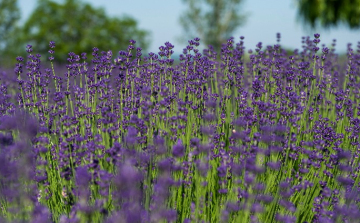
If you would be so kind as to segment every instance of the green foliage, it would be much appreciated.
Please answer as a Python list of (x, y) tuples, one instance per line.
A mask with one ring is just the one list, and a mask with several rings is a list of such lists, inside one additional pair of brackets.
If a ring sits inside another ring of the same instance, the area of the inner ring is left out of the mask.
[(77, 54), (84, 52), (91, 53), (92, 47), (97, 47), (102, 50), (111, 50), (115, 52), (126, 49), (129, 40), (134, 38), (145, 51), (149, 45), (148, 32), (137, 27), (137, 23), (134, 19), (125, 16), (121, 18), (113, 17), (108, 17), (103, 8), (95, 8), (88, 4), (73, 0), (67, 0), (62, 3), (48, 0), (39, 0), (36, 8), (24, 25), (13, 38), (13, 40), (7, 46), (8, 50), (7, 55), (18, 54), (22, 55), (25, 51), (26, 44), (30, 44), (37, 48), (38, 52), (43, 55), (48, 55), (49, 46), (48, 45), (49, 41), (55, 41), (56, 45), (55, 59), (61, 63), (65, 62), (67, 57), (66, 55), (71, 51)]
[[(3, 51), (6, 45), (6, 42), (10, 40), (12, 35), (13, 35), (17, 27), (17, 22), (19, 21), (20, 17), (20, 12), (16, 0), (1, 0), (0, 3), (0, 52)], [(0, 62), (1, 62), (5, 59), (1, 57), (0, 57)]]
[(182, 38), (187, 39), (191, 39), (195, 37), (198, 37), (204, 41), (205, 45), (212, 45), (216, 50), (220, 50), (221, 44), (226, 42), (226, 41), (238, 27), (244, 23), (245, 19), (245, 15), (239, 14), (241, 4), (243, 0), (205, 0), (201, 1), (195, 0), (182, 0), (187, 4), (188, 8), (187, 9), (180, 18), (180, 23), (187, 34)]
[(318, 25), (328, 28), (333, 26), (337, 26), (339, 23), (343, 23), (352, 28), (360, 28), (360, 0), (302, 0), (298, 0), (298, 13), (305, 23), (309, 25), (314, 28)]
[(17, 23), (20, 18), (20, 14), (19, 9), (17, 5), (17, 1), (15, 0), (4, 0), (0, 1), (0, 39), (1, 43), (0, 47), (3, 47), (2, 42), (3, 44), (4, 39), (8, 38), (10, 32), (14, 31), (15, 28)]

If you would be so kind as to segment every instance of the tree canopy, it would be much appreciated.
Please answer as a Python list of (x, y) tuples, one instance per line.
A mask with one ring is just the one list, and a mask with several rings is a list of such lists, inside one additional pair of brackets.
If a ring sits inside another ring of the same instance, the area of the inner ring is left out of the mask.
[(360, 0), (298, 0), (298, 14), (303, 21), (304, 22), (314, 28), (319, 25), (326, 28), (333, 27), (338, 25), (342, 23), (347, 25), (350, 28), (360, 28)]
[(94, 8), (89, 4), (76, 0), (66, 0), (62, 3), (49, 0), (38, 0), (37, 5), (35, 9), (22, 27), (13, 37), (11, 41), (7, 41), (7, 55), (24, 52), (26, 44), (31, 44), (36, 52), (42, 54), (46, 55), (49, 48), (48, 43), (53, 40), (56, 44), (55, 53), (55, 60), (58, 62), (65, 62), (69, 52), (73, 52), (77, 54), (84, 52), (91, 53), (93, 47), (97, 47), (101, 50), (112, 50), (115, 52), (126, 49), (130, 39), (136, 40), (139, 47), (146, 50), (149, 44), (148, 35), (147, 31), (139, 29), (136, 21), (129, 17), (124, 16), (120, 18), (107, 16), (103, 8)]
[(198, 36), (207, 45), (212, 45), (215, 50), (219, 50), (222, 43), (225, 43), (228, 38), (230, 38), (233, 33), (238, 27), (244, 23), (245, 19), (245, 15), (238, 13), (240, 12), (242, 0), (182, 0), (187, 4), (187, 9), (180, 18), (180, 22), (187, 34), (184, 38), (191, 39)]
[[(14, 35), (16, 30), (17, 24), (20, 18), (20, 11), (17, 5), (17, 1), (15, 0), (1, 0), (0, 3), (0, 51), (4, 50), (6, 46), (6, 42), (10, 40), (12, 35)], [(4, 61), (3, 57), (0, 62)]]
[(8, 34), (12, 32), (16, 26), (18, 21), (20, 18), (20, 12), (18, 7), (17, 6), (17, 2), (13, 0), (3, 0), (1, 1), (0, 2), (0, 39), (2, 39), (7, 38)]

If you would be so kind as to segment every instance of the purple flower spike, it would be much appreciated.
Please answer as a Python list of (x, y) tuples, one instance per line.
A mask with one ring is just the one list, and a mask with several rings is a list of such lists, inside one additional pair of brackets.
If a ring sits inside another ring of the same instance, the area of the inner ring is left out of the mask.
[(185, 154), (185, 149), (184, 145), (183, 145), (181, 140), (179, 139), (176, 145), (173, 146), (173, 150), (172, 153), (174, 157), (179, 158), (184, 156)]
[(55, 48), (55, 42), (54, 41), (50, 41), (49, 46), (51, 49)]

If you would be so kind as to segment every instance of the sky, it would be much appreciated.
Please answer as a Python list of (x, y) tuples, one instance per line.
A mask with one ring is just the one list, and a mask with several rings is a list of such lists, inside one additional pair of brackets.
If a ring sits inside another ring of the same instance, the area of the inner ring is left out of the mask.
[[(281, 45), (287, 48), (296, 49), (301, 49), (301, 36), (311, 36), (313, 39), (313, 33), (320, 33), (321, 44), (331, 45), (333, 39), (337, 39), (337, 44), (336, 48), (337, 52), (345, 52), (348, 43), (352, 43), (353, 48), (356, 48), (357, 42), (360, 41), (360, 30), (351, 30), (344, 26), (327, 30), (321, 29), (311, 30), (302, 24), (297, 15), (296, 0), (244, 0), (242, 7), (242, 12), (246, 13), (248, 16), (245, 24), (237, 29), (233, 36), (238, 43), (240, 36), (245, 36), (245, 49), (254, 49), (257, 42), (262, 42), (264, 46), (276, 44), (276, 33), (281, 33)], [(151, 42), (149, 51), (157, 53), (159, 47), (168, 41), (174, 45), (175, 54), (180, 54), (187, 43), (180, 43), (178, 38), (182, 36), (183, 30), (179, 23), (180, 15), (186, 10), (186, 6), (182, 0), (107, 0), (103, 1), (99, 0), (81, 0), (97, 7), (103, 7), (109, 16), (119, 16), (128, 15), (138, 21), (139, 28), (150, 31), (151, 35), (150, 38)], [(36, 0), (18, 0), (19, 6), (22, 13), (22, 21), (26, 20), (36, 6)]]

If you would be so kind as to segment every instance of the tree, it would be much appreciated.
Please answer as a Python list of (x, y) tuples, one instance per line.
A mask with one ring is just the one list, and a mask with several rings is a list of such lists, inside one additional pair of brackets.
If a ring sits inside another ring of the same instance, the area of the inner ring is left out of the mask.
[(298, 0), (298, 14), (303, 21), (314, 29), (318, 24), (326, 28), (336, 26), (340, 23), (343, 23), (347, 25), (351, 28), (360, 28), (360, 0), (302, 0)]
[(190, 39), (197, 37), (201, 38), (206, 45), (212, 45), (217, 50), (221, 49), (221, 44), (226, 42), (226, 41), (240, 25), (242, 25), (245, 20), (245, 15), (239, 14), (241, 4), (243, 0), (183, 0), (187, 5), (188, 7), (186, 11), (180, 18), (180, 22), (187, 34), (184, 38)]
[(39, 0), (37, 6), (23, 26), (10, 47), (12, 51), (18, 52), (20, 50), (24, 53), (26, 44), (32, 44), (35, 52), (44, 55), (48, 55), (49, 45), (50, 40), (56, 42), (55, 55), (55, 62), (65, 62), (69, 52), (73, 52), (77, 54), (84, 52), (91, 53), (94, 46), (102, 50), (112, 50), (115, 54), (120, 50), (126, 49), (130, 39), (137, 40), (137, 46), (142, 47), (145, 51), (148, 46), (148, 32), (138, 28), (135, 20), (129, 17), (124, 17), (120, 18), (114, 17), (108, 17), (103, 8), (95, 8), (88, 4), (77, 0), (65, 0), (63, 4), (49, 0)]
[(17, 0), (1, 0), (0, 3), (0, 40), (2, 44), (6, 41), (9, 36), (9, 33), (13, 32), (20, 18), (20, 12), (17, 4)]
[[(17, 4), (17, 0), (1, 0), (0, 3), (0, 52), (2, 52), (6, 46), (11, 37), (14, 33), (16, 29), (18, 21), (19, 21), (20, 17), (20, 12)], [(2, 57), (1, 62), (4, 63), (5, 57)]]

